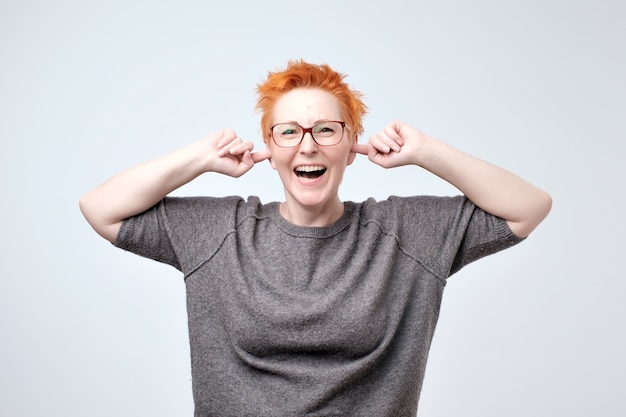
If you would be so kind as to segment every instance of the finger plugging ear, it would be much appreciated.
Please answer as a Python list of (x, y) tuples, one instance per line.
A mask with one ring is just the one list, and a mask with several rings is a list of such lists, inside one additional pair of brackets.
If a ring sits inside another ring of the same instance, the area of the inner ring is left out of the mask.
[(364, 144), (354, 143), (352, 146), (351, 151), (360, 154), (364, 155), (368, 155), (372, 147), (368, 144)]
[(266, 149), (256, 152), (251, 153), (252, 158), (254, 163), (257, 163), (271, 158), (271, 152), (268, 147)]

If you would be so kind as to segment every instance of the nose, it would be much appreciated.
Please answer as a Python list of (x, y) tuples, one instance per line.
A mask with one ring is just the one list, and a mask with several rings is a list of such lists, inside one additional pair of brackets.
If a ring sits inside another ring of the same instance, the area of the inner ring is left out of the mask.
[(313, 138), (310, 132), (306, 132), (303, 137), (301, 142), (299, 146), (299, 152), (302, 153), (317, 153), (318, 149), (318, 145), (317, 144)]

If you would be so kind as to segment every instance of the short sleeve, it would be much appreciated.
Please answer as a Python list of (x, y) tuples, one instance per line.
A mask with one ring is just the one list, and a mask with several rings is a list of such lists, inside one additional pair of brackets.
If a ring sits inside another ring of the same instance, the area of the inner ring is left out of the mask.
[(486, 256), (493, 254), (513, 246), (524, 240), (513, 233), (505, 220), (484, 211), (470, 202), (471, 204), (471, 214), (453, 261), (449, 276), (458, 271), (468, 264)]
[(181, 271), (181, 266), (168, 234), (164, 215), (164, 201), (162, 201), (151, 208), (142, 213), (128, 218), (123, 221), (121, 227), (114, 245), (129, 252), (170, 265)]
[(512, 233), (505, 220), (486, 212), (478, 207), (465, 196), (449, 196), (391, 197), (378, 205), (382, 208), (381, 219), (385, 229), (396, 235), (402, 250), (440, 278), (447, 278), (471, 262), (509, 247), (523, 240)]
[[(115, 243), (116, 246), (144, 257), (168, 264), (187, 274), (215, 254), (227, 235), (234, 231), (237, 220), (238, 209), (243, 201), (240, 197), (167, 197), (148, 210), (124, 220)], [(255, 207), (256, 199), (250, 204)]]

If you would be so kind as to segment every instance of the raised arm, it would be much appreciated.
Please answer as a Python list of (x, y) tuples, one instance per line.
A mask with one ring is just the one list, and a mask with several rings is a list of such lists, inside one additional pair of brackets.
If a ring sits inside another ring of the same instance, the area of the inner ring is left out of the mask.
[(140, 164), (121, 172), (81, 197), (79, 204), (83, 215), (96, 232), (109, 241), (114, 242), (124, 219), (147, 210), (171, 192), (206, 172), (216, 172), (235, 177), (239, 177), (252, 168), (255, 163), (268, 158), (270, 153), (266, 150), (252, 154), (253, 144), (242, 140), (232, 130), (224, 129), (188, 146), (151, 161)]
[(371, 161), (383, 167), (388, 168), (404, 165), (418, 165), (447, 181), (457, 188), (475, 204), (484, 210), (506, 220), (510, 228), (518, 236), (527, 237), (547, 215), (551, 209), (552, 201), (549, 194), (514, 174), (493, 164), (467, 154), (439, 140), (424, 134), (413, 127), (399, 121), (391, 122), (382, 132), (371, 137), (367, 145), (354, 145), (353, 151), (367, 155)]

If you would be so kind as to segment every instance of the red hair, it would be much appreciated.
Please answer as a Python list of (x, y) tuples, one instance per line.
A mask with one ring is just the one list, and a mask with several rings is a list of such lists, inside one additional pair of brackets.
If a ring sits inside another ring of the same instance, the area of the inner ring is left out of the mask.
[(339, 73), (326, 64), (318, 65), (308, 63), (301, 59), (289, 61), (287, 67), (283, 70), (275, 72), (269, 72), (265, 82), (257, 85), (258, 100), (255, 108), (262, 113), (261, 126), (264, 140), (267, 144), (270, 137), (269, 129), (272, 122), (274, 106), (282, 95), (294, 89), (301, 88), (317, 88), (328, 92), (335, 96), (339, 102), (343, 117), (352, 134), (358, 136), (363, 133), (362, 118), (367, 113), (367, 108), (362, 100), (363, 94), (350, 88), (344, 81), (345, 75)]

